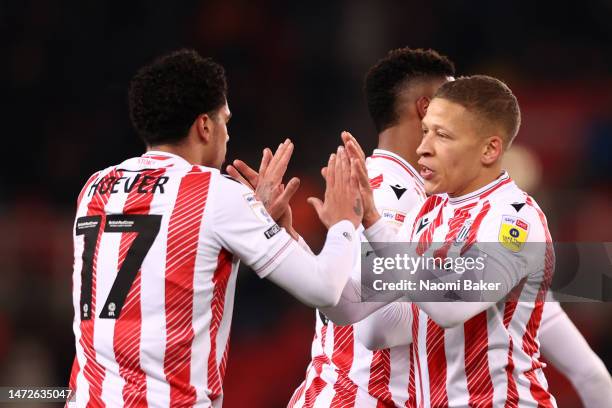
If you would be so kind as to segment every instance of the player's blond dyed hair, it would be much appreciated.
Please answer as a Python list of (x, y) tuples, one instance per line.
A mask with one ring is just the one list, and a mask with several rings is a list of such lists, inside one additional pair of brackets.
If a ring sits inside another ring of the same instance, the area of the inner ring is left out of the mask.
[(498, 79), (484, 75), (473, 75), (475, 76), (462, 77), (444, 84), (437, 91), (434, 98), (441, 98), (459, 104), (475, 114), (481, 119), (502, 130), (501, 136), (504, 142), (504, 148), (508, 148), (516, 136), (521, 125), (521, 114), (517, 99), (508, 86)]

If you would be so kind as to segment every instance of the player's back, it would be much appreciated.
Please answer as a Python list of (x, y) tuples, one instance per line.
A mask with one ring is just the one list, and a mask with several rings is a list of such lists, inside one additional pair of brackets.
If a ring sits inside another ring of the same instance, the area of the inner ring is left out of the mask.
[(222, 379), (224, 374), (238, 260), (221, 243), (214, 230), (215, 214), (213, 196), (222, 194), (225, 183), (238, 184), (223, 177), (218, 170), (194, 165), (175, 155), (151, 152), (93, 174), (79, 196), (74, 232), (73, 304), (76, 312), (73, 327), (77, 344), (77, 354), (70, 385), (76, 389), (77, 406), (81, 406), (89, 401), (95, 405), (124, 406), (141, 403), (163, 407), (184, 403), (191, 406), (214, 406), (221, 403)]

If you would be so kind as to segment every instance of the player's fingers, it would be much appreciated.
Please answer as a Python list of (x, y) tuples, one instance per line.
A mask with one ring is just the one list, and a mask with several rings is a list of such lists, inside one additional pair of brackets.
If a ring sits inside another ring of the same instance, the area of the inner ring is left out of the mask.
[(312, 205), (320, 219), (322, 219), (323, 206), (323, 202), (318, 198), (314, 197), (308, 197), (307, 202), (311, 205)]
[(232, 177), (248, 187), (254, 190), (254, 186), (246, 179), (245, 179), (235, 167), (229, 164), (226, 168), (227, 173)]
[(326, 190), (328, 190), (334, 186), (335, 180), (335, 170), (336, 156), (333, 152), (330, 156), (328, 163), (326, 174)]
[(290, 160), (294, 150), (294, 145), (288, 138), (285, 143), (286, 143), (275, 169), (275, 173), (274, 176), (278, 178), (279, 182), (282, 179), (287, 169), (288, 164)]
[(287, 205), (291, 199), (298, 190), (299, 189), (300, 181), (298, 177), (293, 177), (287, 184), (279, 196), (278, 200), (282, 206)]
[(351, 133), (347, 131), (343, 131), (342, 134), (342, 138), (345, 144), (346, 145), (349, 141), (353, 144), (354, 153), (358, 155), (360, 159), (361, 160), (365, 160), (365, 154), (363, 150), (360, 145)]
[(267, 169), (266, 178), (267, 179), (278, 177), (278, 171), (279, 167), (282, 167), (282, 163), (286, 151), (290, 142), (289, 139), (285, 139), (285, 141), (279, 145), (276, 151), (270, 161)]
[(346, 191), (349, 187), (350, 181), (350, 163), (344, 148), (340, 145), (339, 153), (341, 164), (340, 168), (341, 168), (342, 183), (341, 188)]
[(345, 154), (343, 146), (338, 146), (337, 151), (335, 164), (334, 187), (335, 189), (342, 188), (343, 181), (343, 166)]
[(259, 173), (260, 176), (263, 177), (265, 176), (267, 169), (271, 160), (273, 156), (271, 149), (270, 149), (266, 147), (263, 151), (262, 156), (262, 160), (260, 164)]
[(324, 179), (326, 179), (327, 168), (326, 166), (322, 168), (321, 169), (321, 174)]
[(259, 174), (253, 169), (241, 160), (237, 159), (238, 160), (234, 160), (233, 165), (249, 182), (252, 186), (256, 188), (258, 183), (259, 178)]
[(351, 162), (352, 170), (358, 179), (360, 189), (370, 189), (369, 179), (367, 172), (362, 164), (359, 160), (354, 160)]

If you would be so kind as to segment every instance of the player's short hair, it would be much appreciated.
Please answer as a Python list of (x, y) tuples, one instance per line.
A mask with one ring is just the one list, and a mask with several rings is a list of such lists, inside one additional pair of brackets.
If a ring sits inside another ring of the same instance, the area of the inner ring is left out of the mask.
[(195, 50), (182, 49), (163, 56), (139, 70), (130, 82), (128, 97), (130, 116), (134, 128), (147, 145), (176, 142), (185, 137), (198, 115), (205, 113), (213, 114), (226, 103), (227, 83), (224, 68), (209, 58), (203, 58)]
[(455, 75), (455, 66), (448, 58), (431, 49), (413, 49), (406, 47), (389, 51), (387, 55), (370, 68), (365, 77), (364, 89), (368, 110), (378, 133), (398, 123), (399, 117), (397, 96), (416, 79), (432, 79), (443, 78)]
[(504, 147), (509, 147), (518, 132), (521, 121), (521, 114), (517, 99), (508, 86), (503, 82), (495, 78), (484, 75), (475, 75), (467, 77), (462, 77), (444, 84), (437, 91), (434, 98), (442, 98), (461, 105), (475, 114), (481, 119), (501, 129), (503, 133)]

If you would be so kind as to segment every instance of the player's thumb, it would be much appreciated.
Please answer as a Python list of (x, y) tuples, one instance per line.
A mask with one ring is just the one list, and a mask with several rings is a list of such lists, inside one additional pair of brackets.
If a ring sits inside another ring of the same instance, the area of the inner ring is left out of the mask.
[(318, 198), (314, 197), (310, 197), (306, 199), (308, 203), (313, 206), (319, 217), (320, 219), (322, 216), (323, 206), (323, 202)]

